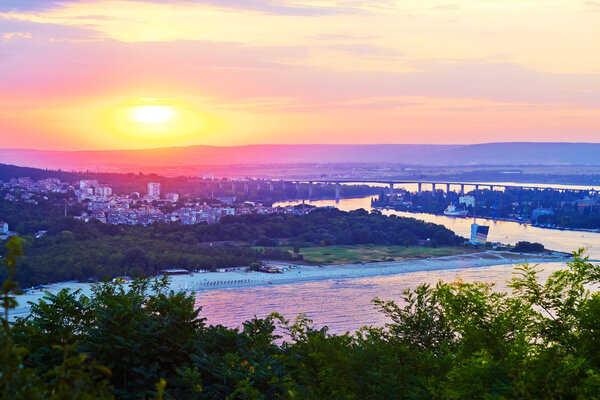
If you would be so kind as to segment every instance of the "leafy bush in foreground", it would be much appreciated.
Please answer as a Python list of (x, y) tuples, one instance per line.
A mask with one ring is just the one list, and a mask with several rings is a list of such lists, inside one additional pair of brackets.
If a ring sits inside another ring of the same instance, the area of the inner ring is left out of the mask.
[[(326, 328), (316, 329), (302, 316), (291, 322), (277, 315), (245, 322), (240, 330), (206, 325), (198, 315), (193, 296), (165, 291), (165, 280), (136, 279), (129, 288), (113, 282), (95, 286), (90, 297), (66, 290), (54, 295), (48, 294), (32, 307), (31, 316), (11, 324), (3, 317), (0, 338), (0, 389), (4, 398), (27, 399), (128, 399), (153, 398), (202, 399), (600, 399), (600, 295), (589, 290), (600, 282), (600, 267), (588, 263), (579, 250), (566, 269), (554, 273), (542, 284), (536, 266), (522, 265), (515, 269), (511, 294), (495, 292), (490, 284), (456, 282), (422, 286), (406, 291), (400, 303), (375, 299), (375, 304), (390, 320), (381, 328), (365, 327), (354, 334), (330, 335)], [(6, 261), (10, 276), (2, 289), (2, 304), (7, 311), (13, 306), (15, 258), (22, 253), (17, 239), (10, 241)], [(275, 334), (277, 326), (283, 328), (284, 339)]]

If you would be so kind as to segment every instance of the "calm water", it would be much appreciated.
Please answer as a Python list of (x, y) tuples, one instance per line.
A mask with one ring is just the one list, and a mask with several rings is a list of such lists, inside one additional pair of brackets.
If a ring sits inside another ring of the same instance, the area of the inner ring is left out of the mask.
[[(512, 275), (512, 265), (500, 265), (489, 267), (460, 269), (440, 271), (416, 272), (388, 276), (324, 281), (213, 291), (197, 292), (197, 305), (204, 307), (200, 315), (207, 318), (207, 324), (221, 324), (231, 327), (239, 327), (243, 322), (255, 316), (264, 317), (273, 312), (277, 312), (292, 320), (299, 314), (303, 313), (313, 320), (317, 327), (328, 326), (331, 333), (352, 332), (365, 325), (382, 326), (388, 321), (385, 316), (373, 307), (372, 300), (376, 297), (386, 300), (400, 300), (404, 289), (413, 288), (422, 283), (435, 284), (438, 280), (453, 281), (460, 279), (464, 281), (480, 281), (496, 283), (497, 290), (506, 290), (506, 282)], [(564, 266), (560, 263), (545, 263), (542, 276), (547, 276), (550, 272)]]
[[(434, 283), (440, 280), (451, 281), (456, 280), (493, 282), (499, 290), (506, 290), (506, 283), (512, 276), (512, 265), (501, 265), (492, 267), (470, 268), (443, 271), (415, 272), (389, 276), (325, 281), (201, 292), (197, 292), (197, 304), (203, 307), (202, 314), (209, 324), (221, 324), (231, 327), (237, 327), (255, 315), (263, 318), (272, 312), (277, 312), (290, 319), (301, 313), (307, 314), (318, 327), (327, 325), (334, 334), (352, 331), (366, 325), (381, 326), (387, 322), (386, 317), (373, 308), (372, 299), (378, 297), (388, 300), (400, 300), (403, 290), (416, 287), (421, 283)], [(479, 219), (490, 226), (489, 240), (512, 244), (524, 240), (543, 243), (550, 250), (571, 251), (580, 247), (586, 247), (591, 258), (600, 260), (600, 233), (551, 230), (538, 228), (523, 224), (502, 221), (494, 222)], [(392, 211), (384, 213), (418, 218), (426, 221), (444, 225), (463, 237), (469, 236), (472, 219), (461, 219), (425, 214), (416, 214)], [(346, 211), (362, 208), (370, 210), (370, 197), (354, 199), (342, 199), (336, 204), (335, 200), (322, 200), (309, 203), (319, 206), (335, 206)], [(542, 265), (545, 275), (564, 266), (562, 263), (547, 263)], [(297, 204), (293, 202), (277, 205)]]
[[(507, 244), (514, 244), (519, 241), (541, 242), (545, 247), (553, 250), (570, 252), (581, 247), (586, 247), (591, 258), (600, 260), (600, 233), (573, 231), (566, 231), (538, 228), (530, 225), (507, 221), (492, 221), (478, 218), (478, 222), (490, 226), (488, 240), (494, 242), (499, 242)], [(392, 210), (382, 210), (385, 215), (396, 215), (416, 218), (425, 221), (443, 225), (452, 230), (457, 234), (466, 237), (470, 237), (470, 225), (474, 220), (470, 218), (456, 218), (420, 213), (399, 212)], [(335, 200), (321, 200), (306, 203), (318, 206), (335, 206), (344, 211), (349, 211), (362, 208), (367, 210), (371, 209), (370, 201), (372, 196), (363, 198), (341, 199), (337, 204)], [(281, 205), (298, 204), (298, 202), (281, 202), (274, 205)]]

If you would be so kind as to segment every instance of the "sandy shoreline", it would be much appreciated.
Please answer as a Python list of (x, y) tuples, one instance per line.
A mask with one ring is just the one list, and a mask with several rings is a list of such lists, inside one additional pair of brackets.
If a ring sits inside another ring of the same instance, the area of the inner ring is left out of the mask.
[[(282, 273), (276, 274), (269, 274), (258, 272), (247, 272), (243, 269), (231, 270), (223, 272), (197, 272), (192, 274), (171, 276), (170, 288), (175, 291), (183, 291), (192, 292), (214, 290), (229, 289), (276, 284), (287, 284), (323, 280), (356, 278), (389, 275), (421, 271), (473, 268), (507, 264), (557, 262), (566, 261), (567, 257), (561, 253), (557, 253), (550, 255), (522, 254), (503, 251), (485, 251), (477, 253), (413, 260), (337, 265), (314, 266), (286, 263), (294, 267)], [(27, 302), (37, 302), (44, 294), (44, 290), (54, 294), (65, 288), (75, 290), (80, 289), (82, 294), (89, 296), (91, 292), (91, 283), (62, 282), (46, 286), (43, 290), (31, 291), (17, 297), (20, 306), (10, 312), (12, 317), (26, 316), (30, 308)]]

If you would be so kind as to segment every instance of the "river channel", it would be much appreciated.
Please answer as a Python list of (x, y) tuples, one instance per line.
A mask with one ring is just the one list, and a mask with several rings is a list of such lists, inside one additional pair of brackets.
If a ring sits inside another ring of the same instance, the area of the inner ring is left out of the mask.
[[(514, 266), (509, 264), (478, 268), (459, 268), (452, 270), (407, 273), (389, 276), (333, 280), (197, 292), (197, 304), (203, 307), (201, 315), (207, 319), (207, 323), (236, 327), (254, 316), (264, 317), (272, 312), (277, 312), (292, 320), (299, 314), (305, 314), (312, 319), (317, 327), (327, 326), (332, 333), (352, 332), (366, 325), (381, 326), (390, 321), (373, 307), (372, 300), (376, 297), (393, 300), (400, 300), (404, 289), (417, 287), (421, 282), (434, 283), (439, 280), (450, 281), (461, 279), (465, 281), (482, 281), (494, 283), (498, 290), (506, 290), (506, 282), (511, 279)], [(600, 233), (546, 229), (508, 221), (492, 221), (480, 219), (476, 221), (490, 226), (489, 241), (511, 244), (524, 240), (541, 243), (550, 249), (568, 252), (585, 246), (591, 258), (600, 260)], [(383, 213), (416, 218), (445, 226), (462, 236), (468, 237), (473, 219), (455, 218), (426, 214), (417, 214), (387, 210)], [(370, 197), (336, 200), (321, 200), (308, 203), (318, 206), (334, 206), (346, 211), (362, 208), (370, 210)], [(546, 263), (541, 265), (545, 275), (565, 265), (561, 263)], [(283, 202), (276, 205), (298, 204), (298, 202)]]

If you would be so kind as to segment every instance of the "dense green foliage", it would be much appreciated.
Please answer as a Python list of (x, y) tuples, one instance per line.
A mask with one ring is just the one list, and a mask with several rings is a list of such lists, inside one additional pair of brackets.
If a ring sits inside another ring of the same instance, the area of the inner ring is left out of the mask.
[[(509, 294), (495, 292), (490, 284), (457, 282), (426, 285), (405, 292), (401, 304), (377, 299), (374, 304), (390, 319), (382, 328), (366, 327), (353, 334), (331, 335), (326, 328), (316, 329), (302, 316), (292, 323), (276, 315), (246, 322), (241, 329), (205, 325), (193, 296), (165, 291), (165, 280), (137, 279), (129, 288), (112, 282), (95, 286), (90, 298), (67, 290), (54, 295), (50, 294), (32, 306), (31, 316), (11, 324), (3, 317), (0, 338), (0, 389), (6, 399), (129, 399), (152, 398), (198, 399), (600, 399), (600, 295), (587, 289), (600, 283), (600, 267), (592, 265), (578, 252), (565, 270), (555, 272), (542, 284), (535, 266), (524, 265), (516, 269)], [(6, 262), (12, 277), (16, 257), (22, 253), (17, 239), (10, 241)], [(4, 308), (11, 309), (15, 285), (9, 278), (2, 291)]]
[(512, 250), (513, 252), (532, 253), (540, 253), (545, 251), (545, 247), (540, 243), (533, 243), (526, 241), (521, 241), (517, 243), (516, 244)]
[[(49, 234), (37, 239), (27, 235), (23, 237), (23, 246), (27, 255), (22, 258), (16, 278), (24, 288), (36, 284), (69, 280), (104, 279), (126, 274), (153, 274), (162, 269), (175, 267), (191, 270), (246, 266), (263, 259), (293, 260), (299, 257), (288, 251), (274, 247), (255, 249), (250, 246), (257, 244), (275, 246), (281, 242), (303, 243), (309, 245), (354, 244), (415, 245), (421, 240), (430, 238), (429, 245), (436, 246), (461, 244), (463, 240), (445, 227), (408, 218), (389, 217), (360, 210), (347, 213), (334, 209), (317, 209), (305, 215), (261, 215), (253, 214), (223, 217), (220, 223), (207, 225), (156, 224), (151, 226), (125, 226), (109, 225), (94, 221), (87, 223), (69, 218), (54, 218), (44, 227)], [(31, 233), (40, 228), (40, 224), (33, 224)]]
[[(32, 235), (41, 230), (47, 230), (64, 217), (64, 207), (56, 205), (64, 202), (66, 195), (56, 194), (51, 194), (47, 200), (39, 199), (38, 204), (0, 200), (0, 220), (8, 223), (10, 229), (21, 235)], [(68, 210), (68, 215), (77, 215), (83, 211), (82, 206), (75, 210), (70, 206)]]

